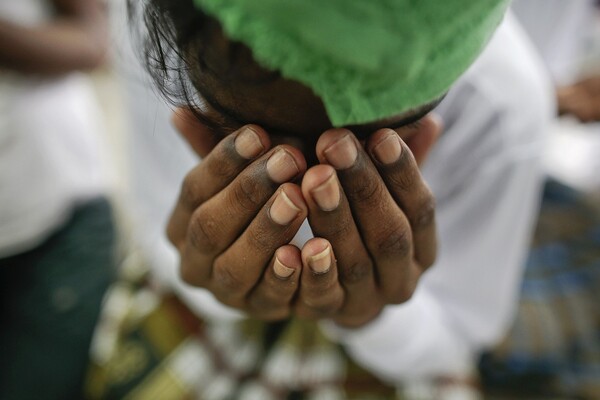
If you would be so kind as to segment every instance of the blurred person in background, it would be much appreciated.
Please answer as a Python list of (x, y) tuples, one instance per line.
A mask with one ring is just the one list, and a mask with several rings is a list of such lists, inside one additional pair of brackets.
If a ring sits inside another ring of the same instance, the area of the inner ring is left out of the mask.
[(98, 0), (0, 0), (0, 399), (80, 399), (82, 380), (88, 358), (88, 350), (103, 295), (114, 275), (114, 230), (111, 207), (106, 197), (108, 185), (102, 152), (103, 120), (89, 77), (79, 71), (88, 71), (103, 64), (108, 44), (104, 4)]
[[(589, 46), (595, 25), (598, 21), (597, 0), (517, 0), (511, 5), (517, 16), (540, 53), (557, 87), (557, 101), (559, 114), (571, 114), (583, 122), (591, 122), (600, 120), (600, 73), (598, 69), (598, 59), (594, 60), (587, 51), (594, 50)], [(588, 59), (596, 63), (596, 68), (586, 72), (582, 77), (585, 68), (584, 63)]]

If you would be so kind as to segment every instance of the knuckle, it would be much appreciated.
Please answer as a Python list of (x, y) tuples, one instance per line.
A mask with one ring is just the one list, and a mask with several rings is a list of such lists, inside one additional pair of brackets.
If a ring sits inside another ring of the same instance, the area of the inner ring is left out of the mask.
[(242, 174), (237, 178), (236, 183), (233, 187), (234, 189), (230, 200), (232, 205), (238, 207), (247, 212), (254, 212), (262, 206), (265, 200), (264, 191), (257, 185), (257, 181), (253, 177), (246, 174)]
[(321, 230), (317, 236), (327, 237), (330, 241), (334, 241), (337, 239), (347, 239), (353, 233), (354, 225), (350, 223), (345, 219), (340, 218), (335, 220), (330, 224), (326, 226)]
[(399, 168), (397, 172), (391, 175), (390, 178), (392, 186), (398, 190), (407, 190), (411, 189), (420, 178), (420, 175), (417, 169), (405, 167), (403, 168)]
[(368, 205), (374, 204), (378, 204), (385, 195), (385, 186), (381, 184), (378, 180), (374, 179), (361, 179), (360, 184), (348, 191), (347, 196), (351, 201), (356, 202), (360, 202), (364, 203)]
[(246, 291), (246, 286), (242, 280), (235, 274), (230, 264), (225, 264), (217, 259), (213, 265), (213, 271), (212, 278), (213, 284), (217, 290), (216, 291), (219, 295), (219, 300), (226, 302), (234, 298), (237, 298), (244, 295)]
[(435, 219), (435, 215), (436, 203), (434, 197), (429, 194), (429, 195), (424, 198), (417, 207), (414, 217), (412, 219), (411, 223), (413, 230), (417, 231), (428, 228), (434, 223)]
[[(223, 157), (219, 160), (215, 159), (205, 162), (204, 167), (208, 176), (214, 177), (217, 181), (228, 181), (234, 176), (236, 172), (237, 166), (230, 162), (234, 159), (228, 153), (225, 149), (221, 148), (217, 149), (219, 156), (217, 157)], [(221, 161), (222, 160), (227, 160), (227, 162)], [(215, 155), (217, 154), (215, 151)]]
[(201, 210), (199, 210), (193, 214), (188, 229), (188, 236), (190, 244), (197, 250), (202, 253), (212, 253), (216, 252), (219, 246), (219, 224), (214, 220), (208, 216), (204, 215)]
[(357, 261), (346, 266), (342, 265), (338, 265), (340, 273), (340, 280), (348, 284), (353, 284), (361, 282), (368, 278), (371, 274), (373, 269), (373, 265), (371, 261)]
[(264, 253), (274, 251), (275, 244), (276, 244), (269, 229), (262, 224), (255, 224), (248, 229), (247, 233), (248, 237), (248, 241), (251, 248), (256, 250), (259, 253)]
[(406, 258), (412, 254), (412, 236), (410, 230), (401, 228), (395, 228), (387, 231), (380, 239), (377, 244), (377, 248), (378, 254), (385, 257)]

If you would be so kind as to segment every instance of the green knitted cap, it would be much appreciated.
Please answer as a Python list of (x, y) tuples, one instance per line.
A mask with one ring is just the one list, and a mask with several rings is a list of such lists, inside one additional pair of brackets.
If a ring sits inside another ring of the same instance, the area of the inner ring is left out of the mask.
[(193, 0), (198, 7), (221, 22), (226, 33), (233, 39), (243, 42), (251, 49), (256, 60), (264, 66), (281, 72), (283, 76), (299, 81), (311, 88), (324, 102), (329, 117), (334, 126), (366, 123), (396, 115), (432, 101), (445, 93), (477, 57), (500, 22), (510, 0)]

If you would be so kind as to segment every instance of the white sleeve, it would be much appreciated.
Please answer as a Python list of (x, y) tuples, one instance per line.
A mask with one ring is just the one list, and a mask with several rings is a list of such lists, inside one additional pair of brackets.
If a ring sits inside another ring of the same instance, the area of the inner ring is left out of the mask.
[(512, 163), (484, 167), (474, 173), (470, 182), (451, 200), (438, 209), (439, 234), (442, 239), (439, 261), (423, 278), (413, 298), (404, 305), (388, 307), (375, 322), (360, 330), (337, 330), (338, 338), (356, 360), (384, 378), (392, 381), (414, 376), (433, 376), (443, 374), (466, 372), (472, 365), (472, 357), (477, 350), (496, 341), (506, 328), (516, 301), (523, 261), (533, 220), (537, 210), (540, 176), (536, 160), (526, 158)]
[(375, 321), (358, 330), (342, 329), (330, 323), (323, 326), (330, 336), (344, 345), (354, 360), (383, 379), (394, 383), (413, 377), (425, 378), (448, 374), (454, 375), (469, 372), (477, 352), (499, 340), (509, 325), (518, 297), (519, 284), (530, 236), (537, 213), (542, 179), (540, 161), (544, 134), (551, 117), (553, 108), (550, 84), (529, 54), (527, 46), (514, 42), (515, 29), (505, 27), (487, 55), (449, 94), (440, 110), (448, 128), (434, 149), (423, 172), (438, 201), (436, 212), (440, 247), (436, 264), (424, 274), (412, 299), (405, 304), (387, 307)]

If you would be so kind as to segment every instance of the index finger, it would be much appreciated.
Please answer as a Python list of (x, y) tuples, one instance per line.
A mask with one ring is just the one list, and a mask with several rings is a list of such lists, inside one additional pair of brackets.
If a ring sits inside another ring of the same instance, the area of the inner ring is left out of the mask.
[(372, 160), (391, 195), (403, 211), (407, 218), (411, 228), (414, 244), (414, 258), (422, 269), (426, 269), (434, 263), (437, 251), (437, 241), (435, 217), (435, 200), (431, 191), (422, 178), (415, 158), (408, 147), (400, 138), (396, 132), (390, 129), (383, 129), (374, 133), (369, 139), (366, 146)]
[(387, 300), (394, 303), (404, 302), (412, 293), (416, 279), (421, 272), (414, 266), (414, 250), (411, 228), (403, 210), (392, 197), (376, 168), (353, 134), (346, 129), (332, 129), (324, 133), (317, 144), (317, 153), (320, 159), (331, 164), (335, 168), (363, 241), (375, 264), (379, 287)]
[(183, 182), (178, 200), (167, 228), (167, 236), (177, 247), (184, 242), (188, 224), (191, 216), (198, 207), (232, 182), (247, 166), (254, 159), (264, 153), (270, 147), (270, 141), (266, 132), (256, 125), (247, 125), (222, 140), (207, 156), (202, 162), (188, 173)]

